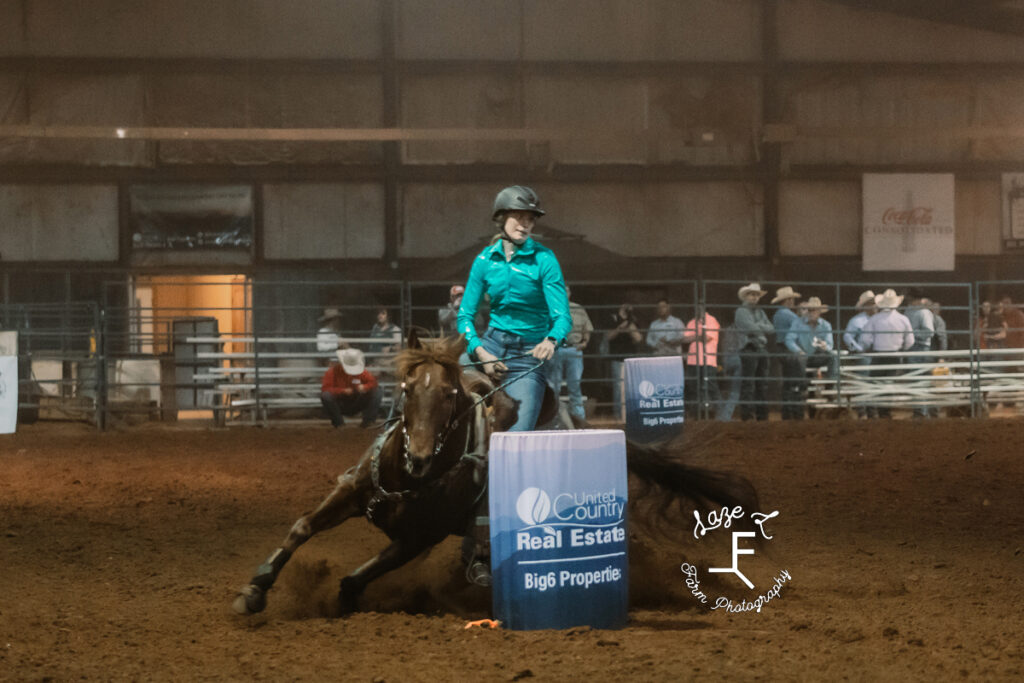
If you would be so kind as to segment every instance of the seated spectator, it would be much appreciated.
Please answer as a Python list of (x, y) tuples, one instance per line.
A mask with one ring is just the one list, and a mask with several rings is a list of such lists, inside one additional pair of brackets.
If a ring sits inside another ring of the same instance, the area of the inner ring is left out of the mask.
[(343, 426), (344, 422), (343, 416), (351, 416), (359, 413), (362, 417), (360, 427), (368, 428), (374, 425), (381, 403), (381, 393), (376, 378), (366, 370), (364, 356), (360, 350), (350, 348), (337, 351), (338, 363), (332, 363), (323, 376), (321, 398), (322, 404), (330, 419), (332, 425), (336, 428)]
[(388, 312), (386, 308), (380, 308), (377, 312), (377, 317), (376, 322), (369, 333), (369, 337), (374, 338), (387, 339), (391, 343), (375, 344), (370, 345), (370, 353), (395, 353), (400, 349), (401, 343), (401, 329), (391, 321)]
[[(837, 368), (833, 352), (834, 344), (832, 337), (832, 328), (829, 322), (820, 316), (829, 309), (822, 303), (818, 297), (810, 297), (802, 306), (805, 312), (805, 317), (795, 319), (785, 337), (785, 347), (799, 361), (802, 368), (816, 368), (819, 378), (825, 369), (829, 377), (835, 377)], [(806, 379), (801, 386), (801, 400), (806, 403), (806, 390), (807, 384)], [(803, 407), (792, 417), (798, 419), (803, 419)]]
[(653, 350), (655, 355), (663, 356), (680, 355), (682, 346), (684, 326), (681, 320), (671, 315), (671, 308), (667, 300), (662, 299), (657, 302), (657, 319), (651, 322), (646, 338), (646, 344)]

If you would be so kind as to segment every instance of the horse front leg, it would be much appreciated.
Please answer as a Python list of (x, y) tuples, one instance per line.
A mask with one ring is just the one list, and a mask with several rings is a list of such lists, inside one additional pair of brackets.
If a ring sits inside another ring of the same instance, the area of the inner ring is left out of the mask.
[(356, 601), (369, 583), (390, 571), (402, 566), (436, 543), (437, 539), (418, 539), (398, 538), (377, 555), (352, 573), (341, 580), (338, 601), (342, 616), (356, 611)]
[(232, 605), (238, 614), (246, 615), (260, 612), (266, 607), (266, 594), (274, 584), (279, 574), (294, 552), (314, 535), (338, 525), (350, 518), (361, 514), (364, 508), (367, 488), (355, 472), (341, 476), (337, 486), (314, 512), (305, 514), (295, 522), (284, 541), (257, 569), (249, 584), (241, 588)]

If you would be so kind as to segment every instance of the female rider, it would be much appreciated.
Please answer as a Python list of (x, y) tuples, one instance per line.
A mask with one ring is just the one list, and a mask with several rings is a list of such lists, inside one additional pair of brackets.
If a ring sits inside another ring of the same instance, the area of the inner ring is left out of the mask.
[[(537, 194), (526, 186), (509, 186), (497, 194), (491, 216), (499, 230), (497, 238), (476, 257), (473, 263), (458, 316), (457, 328), (467, 339), (467, 351), (484, 364), (484, 371), (493, 378), (501, 379), (507, 374), (506, 393), (519, 403), (517, 421), (509, 431), (532, 431), (538, 418), (546, 382), (543, 363), (551, 358), (572, 327), (567, 294), (560, 266), (553, 252), (530, 238), (536, 219), (544, 214)], [(490, 324), (481, 338), (477, 335), (473, 322), (480, 302), (485, 294), (490, 296)]]

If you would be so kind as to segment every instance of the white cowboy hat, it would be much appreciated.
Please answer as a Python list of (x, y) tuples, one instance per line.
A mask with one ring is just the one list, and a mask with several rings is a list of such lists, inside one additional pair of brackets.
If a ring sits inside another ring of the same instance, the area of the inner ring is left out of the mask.
[(805, 302), (800, 305), (807, 310), (818, 310), (823, 313), (828, 311), (829, 309), (828, 305), (823, 305), (819, 297), (814, 297), (812, 296)]
[(897, 295), (895, 291), (891, 289), (886, 289), (884, 293), (876, 296), (875, 301), (876, 306), (880, 308), (894, 309), (902, 303), (904, 297)]
[(801, 294), (794, 292), (792, 286), (785, 286), (778, 289), (775, 297), (771, 301), (772, 304), (777, 303), (784, 300), (794, 298), (792, 299), (800, 298)]
[(337, 357), (345, 373), (353, 376), (361, 374), (365, 369), (365, 361), (363, 351), (353, 348), (348, 348), (336, 351)]
[(738, 297), (742, 301), (747, 293), (757, 293), (761, 296), (767, 295), (767, 291), (762, 289), (758, 283), (751, 283), (742, 287), (738, 291)]
[(324, 309), (324, 313), (319, 317), (318, 322), (322, 324), (332, 319), (342, 319), (342, 314), (340, 309), (332, 307)]
[(870, 290), (865, 290), (860, 296), (855, 306), (856, 309), (864, 308), (869, 305), (875, 305), (876, 295)]

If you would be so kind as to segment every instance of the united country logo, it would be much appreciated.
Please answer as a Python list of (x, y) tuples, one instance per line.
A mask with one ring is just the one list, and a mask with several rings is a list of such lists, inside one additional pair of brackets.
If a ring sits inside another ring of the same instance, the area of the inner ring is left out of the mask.
[(522, 491), (516, 502), (516, 510), (517, 514), (524, 524), (530, 526), (542, 524), (550, 515), (552, 507), (551, 500), (547, 493), (536, 487), (531, 487)]

